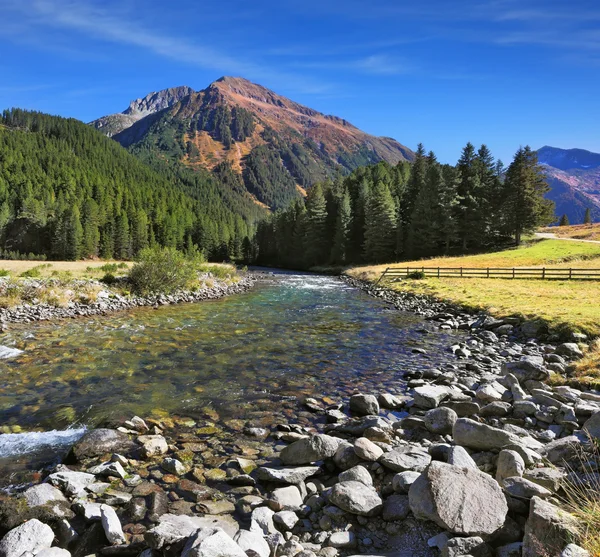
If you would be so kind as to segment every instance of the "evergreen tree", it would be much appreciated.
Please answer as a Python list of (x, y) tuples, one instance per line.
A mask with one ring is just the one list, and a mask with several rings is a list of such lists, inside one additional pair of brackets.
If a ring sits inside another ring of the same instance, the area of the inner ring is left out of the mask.
[(79, 208), (75, 205), (67, 214), (64, 233), (65, 243), (65, 250), (64, 248), (65, 259), (72, 260), (77, 260), (81, 257), (84, 235), (83, 227), (81, 221)]
[(483, 216), (485, 208), (482, 202), (481, 189), (481, 184), (476, 162), (476, 155), (474, 146), (469, 142), (463, 149), (462, 153), (457, 165), (458, 180), (457, 185), (457, 232), (464, 252), (471, 244), (479, 244), (483, 234)]
[(349, 194), (345, 191), (338, 208), (333, 247), (332, 246), (331, 261), (335, 264), (345, 264), (348, 259), (349, 239), (351, 219), (351, 207)]
[(131, 248), (130, 233), (129, 220), (125, 211), (122, 211), (116, 219), (115, 242), (115, 249), (114, 253), (116, 258), (121, 259), (129, 259), (131, 256)]
[(438, 234), (437, 206), (438, 206), (442, 176), (434, 154), (431, 152), (428, 157), (426, 177), (414, 205), (414, 209), (409, 226), (411, 247), (410, 245), (411, 256), (421, 256), (433, 254), (437, 250)]
[(559, 224), (559, 226), (569, 226), (570, 224), (568, 217), (566, 214), (563, 214), (560, 219)]
[(543, 170), (538, 163), (536, 153), (527, 146), (518, 150), (506, 173), (506, 201), (504, 207), (505, 218), (515, 240), (515, 245), (520, 245), (523, 234), (533, 230), (539, 226), (548, 224), (554, 220), (554, 203), (544, 198), (549, 189)]
[(83, 230), (82, 253), (82, 257), (93, 257), (98, 255), (99, 244), (100, 240), (99, 223), (99, 216), (98, 205), (93, 198), (89, 198), (85, 203), (83, 209)]
[(591, 210), (588, 206), (588, 208), (586, 208), (583, 224), (591, 224), (592, 222), (591, 214)]
[(317, 183), (309, 191), (306, 203), (306, 229), (305, 233), (306, 243), (305, 257), (307, 266), (309, 267), (321, 264), (327, 260), (329, 253), (330, 239), (326, 236), (327, 224), (327, 219), (326, 202), (321, 184)]
[(367, 202), (365, 218), (365, 239), (363, 249), (366, 259), (376, 262), (383, 262), (393, 260), (395, 253), (395, 243), (396, 211), (393, 199), (389, 190), (380, 180), (375, 186)]

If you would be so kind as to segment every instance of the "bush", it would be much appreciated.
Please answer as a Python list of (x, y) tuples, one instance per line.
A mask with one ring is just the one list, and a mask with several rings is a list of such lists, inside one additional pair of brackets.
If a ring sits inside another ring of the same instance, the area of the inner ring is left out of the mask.
[(99, 280), (103, 283), (109, 286), (114, 285), (117, 281), (115, 275), (109, 272), (108, 272), (104, 274), (104, 276)]
[(6, 277), (10, 275), (10, 271), (6, 269), (0, 269), (0, 277)]
[(38, 265), (21, 273), (20, 276), (24, 278), (40, 278), (42, 275), (42, 271), (47, 268), (49, 268), (52, 266), (49, 264), (44, 264), (42, 265)]
[(408, 274), (406, 278), (416, 280), (421, 280), (425, 278), (425, 273), (422, 271), (415, 271)]
[(148, 248), (141, 251), (137, 261), (131, 269), (128, 276), (133, 292), (137, 294), (162, 293), (168, 294), (173, 292), (191, 287), (198, 277), (198, 267), (201, 262), (199, 257), (188, 257), (173, 248)]

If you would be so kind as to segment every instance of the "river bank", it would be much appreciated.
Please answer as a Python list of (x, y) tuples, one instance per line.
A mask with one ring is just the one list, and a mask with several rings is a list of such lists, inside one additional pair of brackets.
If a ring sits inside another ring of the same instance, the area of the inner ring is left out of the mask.
[(229, 419), (229, 441), (218, 434), (223, 427), (216, 411), (199, 419), (171, 416), (143, 420), (136, 418), (84, 435), (65, 463), (44, 472), (44, 482), (0, 503), (3, 528), (36, 528), (36, 532), (51, 534), (37, 523), (18, 524), (35, 516), (54, 530), (60, 545), (76, 555), (136, 555), (150, 547), (156, 555), (211, 555), (209, 547), (219, 547), (223, 555), (241, 556), (249, 549), (263, 557), (273, 555), (332, 556), (369, 553), (419, 556), (496, 555), (503, 557), (522, 555), (587, 555), (571, 543), (578, 538), (582, 517), (572, 517), (562, 509), (565, 485), (590, 481), (595, 455), (587, 450), (587, 435), (599, 438), (600, 393), (546, 385), (551, 369), (567, 365), (578, 356), (574, 343), (552, 344), (531, 338), (524, 341), (514, 324), (482, 320), (448, 311), (447, 307), (428, 308), (414, 300), (406, 303), (428, 314), (432, 327), (420, 327), (422, 337), (431, 337), (460, 327), (463, 332), (446, 348), (452, 359), (439, 367), (427, 365), (427, 349), (412, 349), (417, 365), (401, 372), (403, 386), (380, 374), (378, 386), (336, 400), (324, 395), (314, 398), (299, 395), (283, 413), (264, 411), (259, 418)]

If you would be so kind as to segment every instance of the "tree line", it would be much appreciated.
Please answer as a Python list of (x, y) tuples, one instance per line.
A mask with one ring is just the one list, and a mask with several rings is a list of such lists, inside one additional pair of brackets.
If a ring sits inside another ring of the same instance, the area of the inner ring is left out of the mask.
[(358, 169), (346, 177), (315, 184), (309, 191), (306, 199), (299, 200), (259, 223), (254, 242), (257, 263), (297, 268), (308, 268), (320, 265), (342, 265), (373, 262), (379, 263), (485, 249), (511, 242), (520, 245), (523, 235), (539, 226), (554, 221), (554, 203), (544, 198), (549, 189), (535, 152), (529, 147), (519, 148), (507, 170), (483, 144), (478, 150), (468, 142), (455, 166), (439, 163), (433, 152), (426, 153), (423, 145), (419, 145), (413, 163), (401, 161), (396, 167), (384, 162)]
[(219, 260), (240, 257), (244, 239), (252, 236), (255, 221), (265, 214), (243, 190), (243, 184), (230, 188), (223, 188), (222, 180), (235, 180), (226, 164), (213, 173), (202, 170), (194, 171), (151, 157), (149, 153), (139, 152), (135, 157), (110, 139), (80, 121), (16, 109), (3, 112), (0, 118), (0, 251), (5, 252), (40, 255), (55, 259), (76, 259), (93, 257), (129, 259), (148, 246), (166, 246), (188, 251), (200, 249), (209, 259)]

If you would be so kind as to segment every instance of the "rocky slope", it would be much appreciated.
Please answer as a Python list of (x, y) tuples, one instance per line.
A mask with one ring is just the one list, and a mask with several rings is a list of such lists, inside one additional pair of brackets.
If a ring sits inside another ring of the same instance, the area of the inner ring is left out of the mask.
[(582, 149), (562, 149), (546, 146), (538, 150), (538, 159), (544, 166), (551, 190), (548, 197), (556, 202), (556, 215), (566, 214), (572, 224), (578, 224), (582, 222), (587, 208), (591, 209), (593, 220), (600, 221), (600, 154), (593, 153)]
[(333, 178), (338, 172), (347, 173), (359, 166), (384, 161), (395, 164), (403, 160), (412, 160), (414, 153), (393, 139), (368, 135), (342, 118), (326, 115), (279, 95), (270, 90), (241, 78), (223, 77), (199, 92), (190, 92), (186, 87), (157, 93), (158, 102), (152, 97), (134, 103), (131, 111), (102, 118), (91, 124), (105, 131), (124, 146), (135, 152), (152, 153), (158, 157), (181, 162), (189, 167), (214, 169), (226, 162), (242, 179), (241, 184), (261, 203), (274, 209), (284, 206), (317, 181)]

